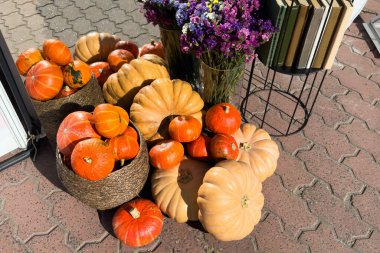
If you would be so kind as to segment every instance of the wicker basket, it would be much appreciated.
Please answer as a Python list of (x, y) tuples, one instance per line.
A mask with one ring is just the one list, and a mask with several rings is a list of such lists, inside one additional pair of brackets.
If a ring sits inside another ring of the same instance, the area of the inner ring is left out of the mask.
[(131, 122), (130, 124), (137, 130), (140, 142), (140, 150), (137, 156), (127, 165), (113, 172), (107, 177), (103, 179), (95, 181), (90, 181), (80, 177), (71, 170), (72, 169), (67, 168), (63, 162), (62, 156), (57, 149), (56, 154), (57, 170), (58, 176), (69, 193), (84, 203), (91, 207), (101, 210), (111, 209), (120, 205), (130, 200), (139, 194), (143, 187), (147, 179), (149, 171), (149, 159), (147, 147), (143, 137), (138, 129)]
[(34, 106), (48, 138), (55, 149), (56, 146), (56, 135), (60, 124), (66, 116), (72, 112), (81, 110), (83, 111), (92, 112), (96, 105), (104, 103), (103, 93), (97, 81), (93, 76), (89, 82), (83, 88), (71, 95), (63, 98), (50, 100), (43, 102), (31, 99)]

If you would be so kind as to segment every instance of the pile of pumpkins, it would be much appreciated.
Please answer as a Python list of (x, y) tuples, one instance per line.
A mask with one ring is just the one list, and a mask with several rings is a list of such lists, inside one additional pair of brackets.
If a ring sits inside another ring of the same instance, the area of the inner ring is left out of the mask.
[(43, 50), (35, 48), (30, 48), (21, 53), (16, 60), (16, 65), (18, 70), (21, 75), (25, 76), (25, 87), (30, 97), (35, 100), (44, 101), (65, 97), (70, 95), (88, 83), (91, 78), (92, 74), (90, 67), (84, 62), (72, 59), (69, 49), (62, 41), (55, 39), (48, 39), (43, 42)]
[(63, 157), (64, 162), (68, 168), (72, 168), (77, 175), (91, 181), (99, 180), (107, 177), (110, 173), (116, 169), (115, 162), (120, 160), (120, 166), (124, 165), (125, 161), (135, 158), (138, 154), (140, 149), (137, 131), (131, 126), (129, 126), (129, 115), (123, 108), (109, 104), (101, 104), (96, 106), (93, 113), (78, 111), (69, 114), (61, 123), (57, 133), (57, 146)]

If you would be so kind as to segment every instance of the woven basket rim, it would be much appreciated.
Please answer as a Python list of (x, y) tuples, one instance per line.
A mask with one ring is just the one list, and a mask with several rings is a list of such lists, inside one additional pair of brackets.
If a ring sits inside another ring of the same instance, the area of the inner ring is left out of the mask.
[(94, 180), (94, 181), (83, 178), (76, 174), (73, 170), (69, 169), (63, 161), (62, 156), (58, 149), (58, 145), (57, 144), (56, 151), (56, 156), (59, 162), (62, 166), (61, 167), (65, 169), (69, 173), (82, 183), (89, 184), (89, 185), (93, 184), (94, 185), (101, 184), (106, 181), (119, 177), (119, 173), (120, 174), (124, 173), (124, 171), (130, 168), (135, 166), (144, 151), (143, 146), (143, 142), (145, 142), (145, 140), (139, 130), (131, 120), (130, 123), (137, 132), (139, 137), (139, 152), (137, 156), (128, 164), (115, 171), (113, 171), (106, 177), (99, 180)]

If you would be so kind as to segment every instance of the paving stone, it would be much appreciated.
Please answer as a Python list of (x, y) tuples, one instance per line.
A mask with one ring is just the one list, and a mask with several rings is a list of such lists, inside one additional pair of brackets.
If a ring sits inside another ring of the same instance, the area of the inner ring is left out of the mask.
[(143, 12), (139, 9), (136, 10), (132, 12), (128, 13), (128, 15), (132, 17), (135, 22), (141, 25), (145, 25), (149, 23), (148, 22), (142, 13)]
[(160, 37), (160, 31), (158, 26), (153, 26), (152, 24), (148, 24), (141, 27), (146, 30), (147, 30), (148, 34), (152, 35), (156, 37)]
[(33, 31), (34, 39), (35, 37), (36, 42), (38, 42), (38, 47), (41, 48), (42, 48), (43, 41), (49, 39), (53, 37), (53, 34), (51, 30), (45, 27), (36, 31)]
[(70, 48), (72, 53), (73, 51), (72, 47), (74, 46), (76, 42), (79, 37), (77, 32), (76, 32), (71, 29), (67, 29), (59, 33), (56, 33), (55, 36), (61, 40)]
[[(344, 94), (348, 89), (340, 84), (338, 79), (331, 75), (326, 75), (325, 81), (324, 82), (321, 88), (321, 93), (327, 97), (331, 98), (335, 96), (337, 94)], [(335, 72), (336, 71), (332, 72), (334, 74)], [(339, 71), (341, 70), (336, 70)]]
[(374, 230), (370, 238), (368, 239), (361, 240), (357, 240), (353, 248), (359, 252), (380, 252), (380, 231), (376, 230)]
[(77, 19), (80, 17), (84, 16), (83, 15), (78, 8), (74, 5), (70, 5), (70, 6), (65, 7), (62, 11), (64, 17), (68, 19), (70, 21)]
[(322, 222), (318, 227), (316, 231), (304, 231), (299, 240), (310, 246), (311, 252), (316, 253), (328, 253), (326, 252), (343, 253), (354, 252), (354, 251), (338, 241), (336, 239), (334, 235), (329, 226)]
[(12, 236), (14, 230), (15, 232), (15, 228), (13, 224), (11, 224), (10, 220), (7, 220), (0, 224), (0, 234), (1, 248), (2, 252), (28, 253), (28, 249), (23, 245), (19, 243)]
[(48, 20), (50, 29), (54, 30), (55, 33), (61, 32), (67, 29), (71, 28), (72, 27), (68, 24), (68, 20), (61, 16), (57, 16), (53, 18)]
[(140, 28), (140, 24), (131, 21), (123, 24), (118, 25), (122, 30), (122, 31), (128, 38), (132, 38), (133, 39), (144, 33), (146, 33), (146, 31), (145, 31)]
[(61, 13), (56, 6), (52, 4), (48, 4), (38, 8), (41, 13), (42, 16), (47, 19), (52, 18), (56, 16), (62, 15), (61, 14)]
[(23, 181), (28, 177), (24, 172), (25, 165), (25, 161), (21, 162), (20, 162), (11, 167), (6, 170), (2, 171), (0, 175), (0, 191), (5, 188), (8, 184), (15, 184), (19, 183)]
[(362, 150), (359, 153), (356, 157), (349, 157), (344, 160), (344, 163), (352, 169), (356, 177), (366, 183), (373, 187), (377, 190), (380, 191), (380, 180), (379, 182), (380, 174), (380, 165), (379, 163), (375, 163), (370, 155), (366, 152)]
[(108, 18), (108, 16), (100, 9), (95, 6), (93, 6), (83, 11), (84, 12), (87, 19), (94, 23)]
[(223, 242), (216, 239), (210, 234), (206, 232), (205, 237), (205, 241), (206, 245), (204, 247), (205, 252), (235, 252), (238, 248), (240, 252), (254, 252), (254, 249), (253, 240), (250, 235), (241, 240), (228, 242)]
[(63, 230), (58, 227), (57, 227), (47, 235), (38, 235), (32, 238), (27, 244), (29, 247), (33, 252), (46, 253), (50, 253), (54, 252), (61, 253), (68, 253), (72, 252), (69, 247), (65, 244), (65, 234)]
[(302, 134), (303, 133), (299, 133), (292, 135), (282, 138), (278, 138), (278, 139), (281, 143), (284, 150), (291, 154), (292, 154), (298, 150), (301, 149), (308, 149), (308, 148), (312, 143), (312, 142), (305, 138)]
[(371, 59), (364, 57), (358, 57), (359, 55), (355, 53), (351, 52), (350, 48), (346, 45), (342, 45), (339, 50), (337, 55), (337, 59), (341, 62), (343, 62), (348, 65), (356, 69), (360, 76), (367, 77), (375, 73), (379, 73), (380, 71), (377, 66), (375, 66)]
[(17, 12), (18, 10), (16, 5), (15, 2), (11, 1), (6, 1), (4, 2), (0, 2), (0, 13), (2, 17), (7, 15), (11, 13)]
[(375, 82), (379, 85), (380, 83), (380, 74), (376, 74), (371, 76), (371, 80)]
[(285, 231), (294, 235), (302, 228), (309, 227), (316, 222), (316, 218), (311, 214), (307, 210), (305, 206), (306, 203), (300, 198), (293, 194), (286, 191), (286, 189), (280, 185), (279, 179), (275, 175), (266, 180), (263, 184), (263, 193), (265, 197), (265, 207), (277, 215), (282, 219), (284, 223)]
[(108, 15), (109, 19), (115, 23), (116, 24), (120, 24), (124, 23), (126, 25), (130, 23), (126, 20), (131, 20), (131, 18), (127, 17), (125, 13), (122, 9), (118, 8), (114, 8), (104, 12), (106, 13), (104, 14)]
[(254, 229), (253, 234), (256, 239), (257, 244), (258, 248), (258, 252), (267, 252), (286, 253), (295, 252), (299, 253), (306, 252), (306, 247), (298, 243), (286, 235), (282, 232), (280, 224), (278, 220), (274, 215), (270, 213), (263, 222), (260, 222)]
[(357, 217), (355, 215), (352, 207), (345, 207), (343, 201), (333, 196), (329, 191), (326, 184), (321, 182), (317, 182), (314, 186), (305, 190), (303, 194), (303, 198), (308, 202), (308, 205), (312, 212), (316, 215), (322, 220), (333, 226), (336, 232), (338, 238), (348, 245), (352, 244), (355, 236), (364, 235), (368, 232), (368, 226), (364, 223)]
[(327, 155), (322, 147), (316, 144), (310, 151), (301, 151), (297, 156), (304, 161), (308, 171), (314, 175), (320, 178), (331, 185), (333, 192), (342, 199), (350, 192), (358, 192), (362, 187), (364, 185), (354, 178), (352, 176), (348, 169), (343, 165), (339, 164), (335, 161), (331, 160)]
[(38, 12), (35, 5), (31, 2), (28, 2), (22, 5), (19, 5), (20, 12), (24, 17), (28, 17), (33, 15), (38, 14)]
[(94, 6), (96, 4), (94, 3), (90, 0), (76, 0), (74, 1), (76, 6), (83, 10), (84, 10), (90, 7), (90, 6)]
[[(155, 40), (157, 41), (160, 39), (158, 38), (148, 34), (144, 33), (145, 34), (141, 34), (135, 38), (132, 39), (139, 45), (143, 45), (142, 46), (146, 44), (150, 43), (151, 40)], [(129, 38), (130, 38), (128, 34), (125, 35)]]
[(305, 185), (309, 184), (313, 181), (314, 177), (304, 169), (302, 161), (295, 157), (287, 154), (286, 153), (282, 153), (279, 158), (277, 167), (276, 172), (281, 178), (285, 188), (292, 192)]
[(315, 113), (321, 116), (326, 124), (331, 127), (334, 127), (337, 123), (344, 122), (348, 121), (351, 117), (351, 115), (347, 113), (340, 109), (339, 104), (330, 99), (326, 98), (326, 97), (322, 95), (318, 97), (318, 101), (315, 105), (314, 109), (314, 113)]
[(345, 111), (365, 121), (370, 128), (380, 132), (380, 109), (362, 100), (359, 95), (353, 92), (351, 92), (346, 95), (337, 97), (337, 101), (344, 107)]
[(359, 147), (366, 150), (367, 151), (373, 155), (376, 160), (376, 161), (380, 162), (380, 150), (378, 146), (378, 144), (380, 140), (380, 136), (374, 132), (370, 130), (368, 130), (364, 123), (360, 122), (360, 121), (355, 119), (351, 124), (347, 125), (340, 125), (339, 130), (347, 135), (350, 140), (350, 142)]
[(68, 0), (54, 0), (54, 5), (58, 7), (65, 7), (70, 5), (72, 1)]
[(310, 117), (307, 127), (304, 130), (305, 136), (310, 139), (323, 146), (326, 147), (327, 151), (332, 158), (337, 161), (343, 156), (348, 154), (352, 154), (356, 149), (355, 147), (348, 143), (344, 135), (327, 126), (322, 122), (320, 117), (315, 114)]
[(98, 32), (107, 32), (113, 34), (114, 34), (121, 31), (119, 28), (117, 28), (113, 22), (106, 19), (104, 19), (96, 23), (93, 23), (93, 24), (97, 29)]
[(378, 85), (374, 82), (366, 78), (359, 76), (353, 68), (349, 67), (345, 67), (342, 71), (337, 71), (333, 73), (334, 76), (338, 78), (341, 84), (350, 89), (356, 91), (361, 95), (363, 99), (369, 103), (373, 103), (371, 102), (375, 99), (378, 99), (380, 96), (380, 89)]
[[(116, 1), (110, 0), (93, 0), (97, 7), (98, 7), (103, 10), (109, 10), (116, 7), (119, 7)], [(124, 14), (125, 16), (125, 13)]]
[[(37, 4), (35, 4), (39, 7), (40, 7), (44, 6), (48, 4), (52, 4), (53, 2), (53, 0), (38, 0)], [(36, 2), (35, 0), (34, 2)]]
[[(75, 248), (76, 248), (86, 241), (93, 240), (99, 240), (105, 231), (99, 221), (98, 215), (95, 209), (89, 207), (77, 200), (68, 194), (63, 192), (54, 193), (48, 198), (54, 207), (53, 212), (53, 217), (57, 219), (64, 227), (70, 231), (68, 240), (68, 244)], [(75, 211), (75, 215), (73, 215), (73, 211)], [(82, 224), (79, 227), (78, 224)]]
[(34, 1), (32, 0), (17, 0), (16, 3), (18, 7), (21, 5), (25, 4), (26, 3)]
[(106, 253), (114, 253), (119, 252), (119, 240), (115, 238), (111, 235), (108, 235), (104, 240), (99, 243), (91, 243), (87, 244), (82, 248), (80, 252), (83, 253), (95, 253), (99, 252)]
[[(22, 52), (23, 51), (24, 51), (29, 48), (36, 48), (40, 47), (40, 44), (38, 44), (33, 40), (29, 40), (22, 42), (16, 45), (11, 45), (12, 48), (14, 46), (17, 50), (18, 54)], [(9, 44), (8, 45), (9, 47)]]
[(47, 23), (43, 17), (41, 15), (37, 14), (38, 15), (34, 15), (27, 17), (25, 17), (24, 20), (26, 21), (27, 25), (33, 32), (33, 34), (35, 33), (34, 31), (40, 30), (40, 29), (44, 28)]
[(18, 230), (18, 237), (24, 240), (36, 233), (42, 233), (48, 231), (53, 225), (48, 217), (49, 207), (46, 202), (42, 201), (34, 192), (35, 185), (29, 178), (20, 185), (12, 185), (3, 190), (1, 194), (5, 201), (3, 211), (7, 213), (11, 219), (15, 221), (19, 225)]
[[(379, 230), (380, 230), (380, 194), (373, 189), (369, 187), (368, 187), (362, 195), (354, 195), (352, 198), (352, 203), (358, 210), (362, 219)], [(376, 177), (376, 175), (373, 176)]]
[(73, 30), (79, 34), (77, 35), (84, 35), (90, 32), (91, 31), (95, 30), (95, 27), (92, 26), (90, 21), (86, 19), (83, 17), (77, 19), (73, 22)]
[(11, 30), (19, 26), (22, 26), (26, 24), (24, 20), (22, 15), (16, 12), (17, 13), (12, 13), (12, 14), (6, 17), (4, 17), (5, 25), (7, 27)]
[(141, 8), (140, 5), (135, 5), (137, 4), (132, 1), (129, 1), (120, 0), (116, 1), (121, 9), (125, 10), (127, 13), (132, 12)]

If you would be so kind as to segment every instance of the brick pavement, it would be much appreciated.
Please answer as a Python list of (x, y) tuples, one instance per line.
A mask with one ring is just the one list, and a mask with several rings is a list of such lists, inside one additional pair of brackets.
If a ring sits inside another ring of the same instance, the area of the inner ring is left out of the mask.
[[(365, 10), (346, 33), (334, 67), (327, 77), (313, 114), (306, 129), (295, 135), (277, 139), (282, 153), (275, 175), (264, 183), (263, 188), (266, 199), (261, 221), (250, 236), (239, 242), (223, 243), (204, 233), (199, 228), (199, 224), (181, 225), (167, 219), (156, 252), (295, 252), (380, 252), (380, 149), (378, 145), (380, 138), (380, 61), (378, 55), (360, 23), (368, 20), (380, 10), (380, 0), (369, 0)], [(84, 205), (63, 191), (55, 172), (54, 154), (45, 141), (40, 147), (38, 159), (34, 163), (28, 159), (0, 173), (0, 252), (116, 252), (137, 252), (121, 244), (113, 237), (109, 224), (112, 212), (99, 212)], [(0, 0), (0, 28), (6, 39), (14, 58), (23, 50), (29, 47), (41, 47), (43, 40), (53, 37), (61, 39), (72, 48), (77, 38), (93, 30), (115, 33), (125, 39), (132, 39), (141, 45), (159, 36), (158, 29), (148, 24), (134, 1), (88, 0), (32, 0)]]

